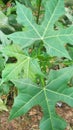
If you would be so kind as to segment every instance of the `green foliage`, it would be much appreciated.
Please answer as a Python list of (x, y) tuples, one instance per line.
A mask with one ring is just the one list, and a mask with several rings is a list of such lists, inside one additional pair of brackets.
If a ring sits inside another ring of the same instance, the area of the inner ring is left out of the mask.
[[(8, 36), (8, 38), (9, 38), (15, 42), (16, 43), (21, 45), (23, 49), (24, 48), (27, 47), (34, 43), (36, 41), (41, 40), (43, 42), (48, 54), (50, 54), (52, 56), (56, 56), (69, 58), (70, 59), (69, 55), (68, 54), (68, 53), (65, 48), (65, 44), (68, 43), (72, 44), (73, 32), (72, 34), (73, 27), (70, 27), (66, 29), (56, 30), (54, 30), (54, 25), (56, 21), (57, 21), (59, 17), (64, 14), (64, 1), (62, 0), (63, 1), (58, 0), (60, 1), (55, 0), (54, 2), (54, 6), (52, 6), (53, 2), (53, 1), (50, 0), (47, 4), (46, 3), (45, 9), (46, 7), (45, 12), (44, 20), (41, 25), (37, 25), (35, 22), (33, 17), (32, 14), (31, 10), (22, 5), (21, 6), (18, 2), (17, 5), (17, 21), (21, 24), (26, 27), (27, 31), (19, 32), (14, 33)], [(47, 7), (49, 6), (50, 8)], [(51, 15), (48, 15), (49, 14)]]
[[(40, 122), (40, 130), (64, 130), (66, 127), (66, 123), (63, 119), (58, 116), (55, 110), (56, 102), (60, 101), (67, 103), (69, 106), (73, 107), (73, 85), (72, 81), (73, 73), (72, 74), (73, 68), (73, 26), (69, 25), (69, 27), (63, 23), (64, 19), (65, 10), (64, 5), (64, 0), (45, 0), (47, 1), (35, 0), (37, 1), (30, 0), (31, 6), (29, 5), (29, 1), (24, 0), (24, 1), (20, 0), (21, 4), (18, 2), (16, 2), (16, 13), (12, 14), (8, 14), (8, 17), (6, 16), (1, 12), (0, 16), (1, 22), (1, 26), (6, 27), (2, 25), (4, 20), (7, 22), (3, 24), (11, 27), (14, 25), (12, 24), (13, 20), (16, 26), (13, 27), (15, 32), (13, 33), (4, 34), (1, 30), (0, 33), (0, 62), (1, 60), (0, 69), (0, 82), (1, 80), (0, 87), (0, 91), (7, 93), (9, 92), (9, 86), (10, 88), (9, 82), (14, 84), (14, 87), (15, 85), (18, 92), (18, 96), (14, 99), (14, 103), (11, 111), (9, 119), (11, 120), (28, 112), (33, 106), (37, 105), (41, 106), (43, 113), (43, 117), (41, 121)], [(30, 10), (34, 10), (32, 5), (37, 5), (33, 7), (38, 9), (37, 14), (36, 16), (36, 13)], [(41, 7), (45, 11), (41, 17)], [(16, 28), (14, 27), (18, 26), (19, 30), (18, 32)], [(11, 21), (8, 20), (11, 15)], [(70, 15), (68, 14), (67, 18)], [(9, 24), (10, 21), (11, 25), (11, 26)], [(45, 7), (42, 6), (45, 5)], [(17, 19), (16, 17), (17, 14)], [(6, 90), (7, 87), (7, 92)]]
[(12, 31), (14, 31), (14, 28), (9, 25), (8, 21), (8, 17), (6, 16), (4, 16), (6, 15), (1, 12), (3, 11), (0, 11), (0, 28), (8, 28)]
[(1, 54), (0, 55), (0, 73), (4, 68), (4, 61), (5, 61)]
[(8, 56), (9, 57), (15, 57), (17, 61), (16, 60), (16, 64), (15, 62), (11, 64), (12, 63), (6, 63), (5, 68), (3, 71), (2, 76), (2, 82), (4, 82), (12, 79), (24, 77), (26, 78), (30, 78), (34, 79), (36, 73), (37, 74), (43, 75), (39, 66), (38, 61), (37, 59), (34, 59), (30, 57), (25, 55), (25, 53), (21, 50), (19, 46), (15, 45), (10, 45), (6, 47), (2, 50), (3, 54)]
[[(73, 107), (73, 88), (68, 88), (67, 83), (72, 75), (73, 75), (72, 73), (73, 67), (69, 67), (69, 68), (62, 69), (57, 71), (54, 70), (50, 71), (48, 80), (46, 86), (42, 87), (35, 84), (34, 84), (28, 80), (20, 79), (12, 81), (14, 82), (17, 87), (19, 91), (18, 95), (15, 100), (13, 107), (13, 108), (10, 115), (10, 119), (14, 119), (14, 118), (24, 114), (25, 113), (34, 106), (36, 105), (40, 105), (41, 106), (43, 110), (44, 116), (40, 124), (40, 130), (45, 130), (43, 129), (49, 130), (47, 129), (54, 130), (59, 130), (59, 129), (63, 130), (65, 127), (65, 123), (61, 118), (56, 115), (55, 110), (55, 106), (58, 101), (62, 101), (67, 103), (69, 105)], [(60, 125), (61, 124), (63, 125)]]

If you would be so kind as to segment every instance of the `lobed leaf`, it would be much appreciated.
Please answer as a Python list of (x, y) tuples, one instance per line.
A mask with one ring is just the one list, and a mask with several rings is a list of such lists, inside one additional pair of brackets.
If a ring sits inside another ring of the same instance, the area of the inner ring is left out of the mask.
[(35, 75), (38, 74), (43, 76), (43, 75), (42, 73), (37, 59), (30, 58), (29, 56), (26, 56), (19, 46), (12, 44), (14, 45), (9, 45), (7, 46), (2, 49), (2, 53), (6, 56), (16, 58), (16, 61), (13, 63), (6, 63), (5, 67), (2, 73), (2, 78), (3, 82), (13, 79), (22, 77), (24, 78), (28, 78), (35, 79)]
[(54, 2), (51, 0), (50, 0), (46, 2), (45, 9), (45, 13), (44, 20), (41, 24), (41, 25), (36, 24), (36, 23), (32, 14), (32, 11), (28, 8), (21, 4), (17, 2), (17, 19), (18, 23), (19, 23), (25, 27), (26, 27), (26, 31), (18, 32), (13, 33), (7, 36), (9, 38), (15, 43), (21, 45), (23, 49), (24, 48), (29, 47), (30, 45), (39, 40), (39, 41), (43, 41), (41, 42), (45, 44), (44, 45), (48, 54), (52, 56), (65, 57), (71, 59), (65, 47), (65, 44), (68, 43), (72, 44), (73, 46), (73, 26), (70, 27), (66, 29), (55, 30), (54, 27), (55, 22), (63, 15), (64, 15), (64, 0), (54, 0)]
[[(72, 75), (73, 77), (72, 70), (73, 72), (73, 67), (69, 67), (57, 71), (53, 70), (50, 72), (49, 77), (51, 77), (51, 79), (49, 79), (46, 86), (42, 87), (37, 86), (37, 85), (32, 83), (31, 81), (22, 79), (12, 80), (12, 81), (16, 86), (18, 90), (18, 95), (15, 99), (14, 104), (12, 110), (10, 114), (10, 120), (15, 118), (16, 117), (20, 116), (24, 114), (34, 106), (36, 105), (40, 105), (42, 107), (43, 113), (43, 118), (40, 123), (40, 130), (63, 130), (66, 126), (66, 125), (65, 121), (60, 118), (56, 113), (55, 110), (55, 106), (58, 101), (62, 101), (66, 103), (72, 107), (73, 107), (73, 88), (68, 87), (67, 83), (70, 79)], [(56, 74), (56, 78), (55, 76)], [(61, 124), (63, 125), (60, 125)]]

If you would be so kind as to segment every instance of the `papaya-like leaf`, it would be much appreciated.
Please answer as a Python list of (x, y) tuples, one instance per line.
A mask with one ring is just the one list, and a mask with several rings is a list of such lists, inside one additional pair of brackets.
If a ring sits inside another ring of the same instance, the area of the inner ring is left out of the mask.
[(8, 56), (8, 57), (13, 59), (15, 61), (13, 62), (9, 61), (9, 63), (7, 63), (6, 62), (5, 67), (2, 73), (2, 78), (3, 82), (13, 79), (22, 77), (25, 78), (30, 78), (35, 79), (35, 75), (38, 74), (43, 76), (43, 75), (40, 68), (39, 64), (38, 59), (29, 58), (31, 57), (25, 55), (21, 48), (17, 45), (11, 44), (13, 45), (9, 45), (3, 48), (2, 51), (3, 55)]
[(34, 17), (33, 17), (31, 9), (17, 2), (17, 19), (18, 23), (24, 26), (25, 28), (26, 26), (26, 31), (22, 31), (13, 33), (7, 36), (9, 38), (12, 40), (13, 40), (14, 43), (19, 44), (23, 47), (22, 48), (28, 47), (35, 42), (39, 40), (40, 42), (41, 40), (46, 49), (48, 54), (52, 56), (65, 57), (71, 59), (65, 47), (65, 44), (68, 43), (72, 44), (73, 46), (73, 26), (69, 27), (65, 29), (63, 29), (55, 30), (54, 27), (55, 22), (63, 15), (64, 15), (65, 11), (64, 10), (64, 0), (57, 0), (51, 1), (53, 0), (48, 0), (45, 5), (45, 13), (43, 22), (39, 25), (35, 22)]
[(27, 79), (22, 79), (12, 80), (13, 84), (14, 83), (18, 90), (18, 95), (15, 99), (13, 107), (10, 114), (10, 120), (22, 115), (29, 111), (32, 107), (36, 105), (40, 105), (43, 111), (43, 118), (40, 123), (40, 130), (64, 130), (66, 126), (66, 124), (64, 120), (56, 114), (55, 110), (55, 106), (58, 101), (62, 101), (66, 103), (70, 106), (73, 107), (73, 88), (68, 86), (68, 83), (71, 77), (72, 75), (73, 77), (72, 70), (73, 72), (73, 67), (67, 67), (69, 68), (64, 68), (57, 71), (55, 70), (51, 70), (49, 74), (50, 79), (48, 79), (46, 86), (42, 87), (39, 86), (33, 83)]

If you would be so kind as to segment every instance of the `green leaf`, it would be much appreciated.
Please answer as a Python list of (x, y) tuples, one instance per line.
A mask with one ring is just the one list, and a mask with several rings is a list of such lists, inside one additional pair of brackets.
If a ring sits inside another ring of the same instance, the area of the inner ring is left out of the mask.
[(68, 48), (69, 54), (73, 61), (73, 47), (71, 46), (66, 47)]
[(1, 54), (0, 55), (0, 72), (4, 69), (4, 65), (5, 61)]
[[(5, 95), (7, 95), (9, 92), (10, 91), (10, 87), (12, 87), (12, 83), (11, 85), (10, 82), (6, 82), (1, 85), (0, 86), (0, 96)], [(0, 84), (2, 80), (0, 77)]]
[(1, 41), (3, 46), (4, 46), (8, 45), (11, 41), (7, 39), (7, 37), (1, 30), (0, 32), (0, 41)]
[(41, 25), (36, 24), (34, 20), (34, 18), (30, 9), (25, 7), (25, 6), (17, 2), (17, 19), (18, 23), (19, 23), (25, 27), (26, 27), (26, 31), (25, 31), (16, 32), (7, 36), (9, 38), (12, 40), (13, 40), (13, 42), (22, 46), (22, 48), (28, 47), (35, 42), (39, 40), (43, 42), (48, 54), (50, 54), (52, 56), (65, 57), (71, 59), (65, 47), (65, 44), (68, 43), (73, 44), (73, 26), (70, 27), (66, 29), (63, 29), (55, 30), (54, 27), (55, 22), (63, 15), (64, 15), (64, 0), (54, 0), (54, 2), (51, 0), (50, 0), (46, 2), (45, 9), (45, 13), (44, 20), (41, 24)]
[(31, 81), (27, 80), (20, 79), (14, 80), (11, 81), (14, 83), (18, 90), (18, 95), (15, 99), (13, 107), (10, 114), (10, 120), (22, 115), (29, 111), (32, 107), (36, 105), (40, 105), (42, 107), (43, 113), (43, 118), (40, 123), (40, 130), (64, 130), (66, 126), (66, 125), (65, 121), (60, 118), (56, 113), (55, 110), (55, 106), (58, 101), (62, 101), (66, 103), (70, 106), (73, 107), (73, 88), (68, 87), (68, 85), (67, 84), (71, 77), (72, 76), (73, 76), (72, 72), (73, 70), (73, 66), (71, 67), (65, 68), (57, 71), (55, 70), (51, 70), (49, 75), (50, 79), (48, 79), (47, 84), (46, 86), (42, 87), (32, 83)]
[(8, 17), (1, 11), (0, 12), (0, 28), (8, 28), (14, 32), (16, 30), (14, 28), (9, 25), (8, 21)]
[(24, 4), (28, 7), (32, 7), (31, 2), (30, 0), (19, 0), (20, 2)]
[(0, 111), (4, 110), (7, 111), (8, 111), (8, 110), (4, 104), (1, 98), (0, 99)]
[(9, 26), (8, 25), (8, 19), (2, 12), (1, 10), (0, 12), (0, 28), (3, 27)]
[(26, 78), (30, 78), (35, 79), (35, 76), (36, 74), (43, 75), (42, 73), (37, 59), (30, 58), (29, 56), (26, 56), (19, 46), (12, 44), (14, 45), (10, 45), (5, 47), (4, 48), (2, 51), (4, 55), (14, 59), (14, 57), (16, 61), (13, 63), (6, 63), (5, 68), (2, 73), (2, 78), (3, 82), (13, 79), (22, 77)]

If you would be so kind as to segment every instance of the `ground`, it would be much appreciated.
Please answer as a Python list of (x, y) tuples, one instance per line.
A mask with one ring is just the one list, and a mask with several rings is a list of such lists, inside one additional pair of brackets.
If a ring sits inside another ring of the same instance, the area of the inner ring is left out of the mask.
[[(42, 117), (42, 112), (41, 110), (38, 106), (33, 108), (24, 116), (22, 116), (9, 122), (8, 120), (9, 112), (0, 112), (0, 130), (39, 130), (39, 123)], [(59, 115), (65, 119), (66, 119), (66, 120), (68, 124), (67, 128), (65, 129), (68, 130), (73, 130), (73, 108), (71, 108), (65, 104), (64, 103), (62, 107), (56, 107), (56, 110)]]

